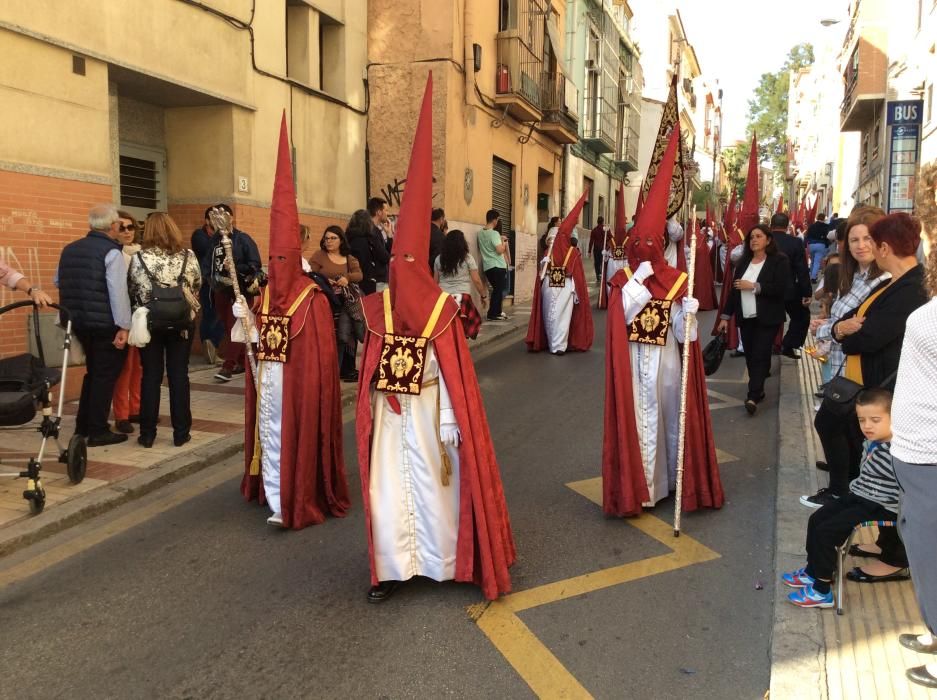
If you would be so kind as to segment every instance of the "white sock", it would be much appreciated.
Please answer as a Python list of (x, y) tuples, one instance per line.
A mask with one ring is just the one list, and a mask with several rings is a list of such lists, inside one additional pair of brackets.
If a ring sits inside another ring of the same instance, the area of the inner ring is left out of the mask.
[(937, 678), (937, 663), (930, 663), (925, 665), (927, 671), (932, 677)]
[(917, 640), (921, 645), (928, 646), (932, 645), (934, 642), (934, 638), (932, 634), (928, 632), (918, 636)]

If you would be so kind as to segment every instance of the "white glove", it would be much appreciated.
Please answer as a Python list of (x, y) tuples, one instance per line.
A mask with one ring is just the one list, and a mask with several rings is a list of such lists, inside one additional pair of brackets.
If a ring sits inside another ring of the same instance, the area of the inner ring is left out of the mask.
[(743, 254), (744, 250), (744, 244), (738, 244), (730, 253), (730, 260), (734, 265), (740, 260)]
[(240, 319), (248, 318), (249, 309), (246, 303), (243, 299), (243, 297), (239, 297), (234, 303), (232, 307), (232, 314), (235, 318)]
[(444, 446), (453, 447), (457, 447), (461, 441), (461, 435), (456, 423), (445, 423), (440, 425), (440, 441)]
[(602, 256), (603, 260), (608, 260), (611, 256), (611, 252), (606, 249), (602, 251)]
[(681, 241), (684, 237), (684, 229), (676, 220), (672, 219), (667, 221), (666, 228), (669, 239), (674, 242)]
[(640, 283), (642, 283), (654, 274), (653, 266), (650, 261), (642, 261), (632, 277)]
[(685, 314), (696, 314), (699, 310), (699, 300), (695, 298), (691, 297), (685, 297), (683, 300), (683, 310)]

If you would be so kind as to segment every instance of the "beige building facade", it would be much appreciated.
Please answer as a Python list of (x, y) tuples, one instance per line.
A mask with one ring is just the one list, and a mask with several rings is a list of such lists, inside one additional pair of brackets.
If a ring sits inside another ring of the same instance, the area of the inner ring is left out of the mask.
[(502, 214), (502, 232), (510, 235), (514, 271), (512, 289), (516, 303), (531, 299), (538, 256), (537, 237), (549, 215), (561, 215), (559, 203), (562, 182), (563, 146), (577, 141), (576, 89), (563, 71), (566, 0), (504, 0), (498, 3), (479, 0), (369, 0), (368, 5), (368, 44), (370, 107), (368, 130), (370, 195), (388, 199), (392, 212), (399, 209), (417, 115), (428, 73), (433, 74), (434, 206), (444, 208), (451, 229), (463, 230), (477, 258), (475, 239), (489, 209), (496, 208)]
[[(206, 206), (223, 201), (234, 206), (237, 226), (253, 235), (265, 256), (279, 123), (285, 110), (294, 152), (295, 177), (301, 218), (318, 236), (327, 223), (346, 223), (350, 213), (364, 205), (366, 193), (366, 0), (286, 0), (271, 3), (248, 0), (124, 0), (102, 3), (89, 0), (0, 0), (0, 93), (4, 107), (0, 114), (0, 256), (49, 289), (61, 247), (87, 232), (86, 211), (95, 203), (112, 201), (142, 217), (154, 210), (170, 211), (186, 235), (199, 226)], [(0, 353), (22, 345), (20, 330), (0, 341)], [(11, 301), (5, 289), (0, 304)]]

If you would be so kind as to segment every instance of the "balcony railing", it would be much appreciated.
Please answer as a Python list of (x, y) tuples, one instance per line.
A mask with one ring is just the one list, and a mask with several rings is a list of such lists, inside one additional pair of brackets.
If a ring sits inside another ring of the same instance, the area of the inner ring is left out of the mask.
[(573, 83), (561, 73), (544, 73), (541, 92), (542, 98), (541, 106), (543, 113), (543, 122), (561, 126), (575, 134), (578, 130), (578, 118), (575, 111), (578, 104), (578, 91)]
[(519, 96), (536, 109), (541, 109), (542, 97), (541, 92), (542, 62), (540, 58), (521, 38), (513, 29), (500, 34), (497, 39), (496, 92), (497, 96)]
[(588, 97), (585, 104), (583, 139), (589, 147), (600, 153), (611, 153), (615, 151), (616, 145), (615, 131), (617, 116), (617, 110), (611, 101), (600, 95)]

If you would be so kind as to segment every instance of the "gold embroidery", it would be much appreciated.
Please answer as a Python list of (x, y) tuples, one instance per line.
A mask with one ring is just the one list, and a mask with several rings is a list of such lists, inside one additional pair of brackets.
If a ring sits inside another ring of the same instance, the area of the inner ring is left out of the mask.
[(611, 252), (612, 258), (616, 260), (624, 260), (626, 256), (625, 253), (625, 246), (623, 245), (621, 246), (613, 246)]
[(652, 345), (665, 346), (671, 323), (672, 300), (665, 300), (651, 299), (635, 318), (631, 325), (629, 337), (629, 341)]
[(384, 339), (378, 369), (377, 389), (383, 392), (416, 395), (421, 392), (426, 350), (428, 342), (428, 338), (416, 338), (386, 333)]

